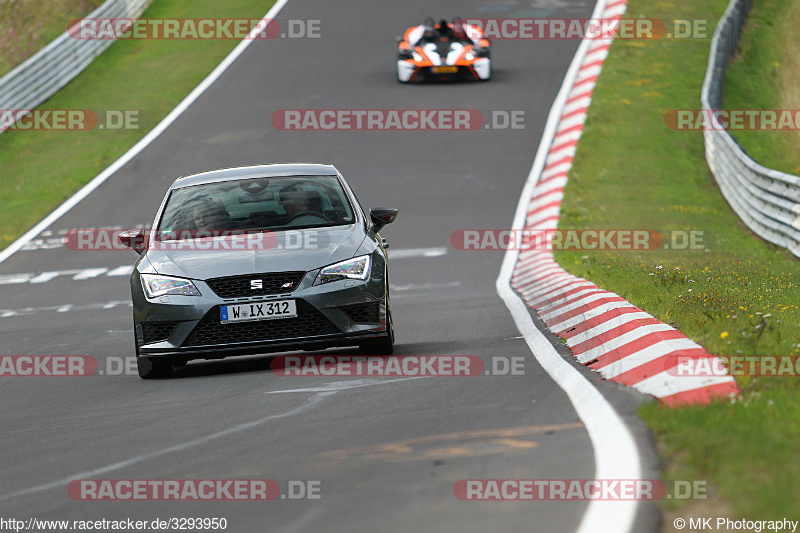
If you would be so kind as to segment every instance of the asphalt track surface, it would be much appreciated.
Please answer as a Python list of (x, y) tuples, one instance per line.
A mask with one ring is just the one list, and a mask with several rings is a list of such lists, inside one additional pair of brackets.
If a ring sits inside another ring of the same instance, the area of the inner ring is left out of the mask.
[[(460, 479), (590, 479), (595, 474), (591, 442), (567, 397), (537, 364), (494, 288), (503, 253), (456, 251), (448, 243), (453, 230), (509, 227), (549, 110), (579, 41), (496, 41), (493, 52), (494, 76), (492, 82), (402, 86), (394, 80), (394, 36), (426, 16), (589, 17), (591, 2), (438, 2), (434, 8), (419, 0), (400, 2), (290, 0), (277, 19), (320, 19), (321, 39), (281, 39), (254, 42), (190, 108), (147, 148), (50, 228), (54, 233), (70, 228), (149, 225), (168, 184), (177, 176), (229, 166), (289, 161), (332, 162), (344, 173), (365, 207), (387, 205), (401, 209), (397, 221), (382, 232), (393, 249), (447, 248), (445, 255), (399, 257), (389, 261), (398, 355), (472, 355), (524, 359), (524, 375), (421, 379), (282, 377), (270, 372), (268, 356), (192, 362), (171, 380), (144, 381), (133, 375), (99, 375), (81, 378), (1, 378), (0, 517), (84, 520), (133, 518), (226, 517), (231, 531), (576, 531), (587, 502), (465, 502), (453, 497), (453, 484)], [(65, 273), (43, 283), (0, 284), (0, 310), (27, 310), (0, 318), (0, 355), (91, 355), (104, 370), (113, 361), (133, 357), (133, 338), (126, 277), (101, 274), (81, 280)], [(78, 478), (115, 479), (264, 479), (324, 481), (322, 500), (255, 502), (86, 502), (69, 499), (65, 482)], [(431, 109), (524, 110), (524, 129), (457, 132), (289, 132), (276, 130), (269, 121), (273, 111), (290, 108)], [(20, 251), (0, 265), (0, 275), (116, 267), (134, 263), (133, 252), (79, 252), (61, 248)], [(586, 373), (627, 421), (644, 457), (643, 478), (658, 475), (648, 436), (633, 413), (642, 396)], [(655, 531), (657, 516), (650, 506), (641, 505), (634, 531)]]

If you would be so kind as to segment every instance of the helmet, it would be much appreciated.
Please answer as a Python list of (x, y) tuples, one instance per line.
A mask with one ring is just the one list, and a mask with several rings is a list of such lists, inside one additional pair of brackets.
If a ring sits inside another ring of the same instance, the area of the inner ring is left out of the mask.
[(466, 30), (464, 26), (460, 20), (453, 22), (453, 31), (456, 38), (464, 40), (468, 38)]

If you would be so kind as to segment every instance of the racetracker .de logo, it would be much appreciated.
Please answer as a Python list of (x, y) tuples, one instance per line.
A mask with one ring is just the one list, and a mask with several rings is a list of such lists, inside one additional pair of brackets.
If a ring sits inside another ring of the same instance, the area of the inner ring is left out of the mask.
[(141, 110), (105, 110), (99, 111), (87, 109), (0, 109), (0, 132), (8, 130), (19, 131), (75, 131), (106, 130), (110, 131), (121, 130), (137, 130), (142, 128), (145, 115)]
[(70, 499), (83, 501), (90, 500), (108, 501), (119, 500), (171, 501), (272, 501), (280, 496), (280, 486), (275, 480), (257, 479), (221, 480), (217, 479), (191, 480), (120, 479), (107, 480), (83, 479), (71, 481), (66, 488)]
[(310, 376), (385, 377), (467, 377), (487, 374), (490, 370), (484, 370), (484, 361), (478, 356), (460, 356), (442, 355), (420, 356), (338, 356), (313, 355), (288, 355), (274, 357), (271, 363), (271, 370), (277, 375), (285, 377), (289, 376), (306, 377)]
[(756, 356), (727, 356), (724, 361), (721, 357), (711, 356), (672, 355), (664, 358), (664, 367), (669, 375), (683, 377), (713, 377), (736, 376), (763, 377), (800, 377), (800, 357), (787, 355), (781, 356), (768, 355)]
[[(143, 249), (169, 251), (236, 251), (240, 250), (257, 251), (313, 249), (323, 249), (330, 245), (330, 238), (327, 232), (311, 229), (273, 232), (268, 230), (188, 230), (174, 229), (166, 231), (143, 230), (132, 244)], [(130, 251), (129, 247), (120, 240), (120, 235), (131, 230), (92, 228), (90, 229), (71, 229), (64, 235), (63, 242), (66, 247), (75, 251)]]
[[(466, 18), (460, 20), (470, 37), (503, 40), (574, 40), (629, 39), (636, 40), (709, 38), (708, 21), (701, 19), (682, 19), (668, 20), (644, 18), (608, 18), (602, 19), (578, 18)], [(472, 28), (482, 29), (482, 35)]]
[(656, 479), (467, 479), (457, 481), (453, 487), (453, 494), (457, 499), (469, 501), (651, 501), (664, 499), (669, 500), (706, 500), (715, 498), (719, 491), (715, 484), (707, 480), (674, 480), (667, 482)]
[(735, 109), (731, 110), (709, 109), (681, 109), (668, 111), (664, 117), (664, 123), (669, 129), (677, 131), (778, 131), (793, 131), (800, 130), (800, 109), (768, 109), (764, 110), (750, 109)]
[(697, 250), (706, 248), (710, 235), (701, 230), (672, 230), (668, 231), (628, 229), (562, 229), (550, 230), (528, 229), (519, 230), (471, 229), (455, 230), (451, 235), (450, 242), (454, 249), (464, 251), (547, 250), (571, 250), (594, 251), (620, 250), (633, 251), (674, 250)]
[(94, 357), (78, 355), (1, 355), (0, 360), (0, 377), (84, 377), (93, 375), (97, 372), (98, 364)]
[[(276, 129), (284, 131), (298, 130), (325, 131), (341, 130), (352, 131), (466, 131), (486, 128), (483, 113), (477, 110), (462, 109), (286, 109), (280, 109), (271, 114), (271, 123)], [(510, 125), (507, 129), (520, 129)], [(515, 124), (520, 123), (517, 117)]]
[(293, 19), (282, 21), (268, 18), (256, 19), (223, 18), (159, 19), (104, 18), (85, 18), (70, 20), (66, 31), (71, 38), (79, 40), (115, 40), (119, 39), (176, 40), (216, 40), (220, 39), (251, 40), (268, 40), (282, 38), (321, 38), (321, 21), (309, 19)]
[(292, 500), (319, 500), (327, 497), (332, 490), (331, 483), (320, 480), (229, 479), (80, 479), (69, 482), (67, 492), (71, 499), (81, 501), (252, 501)]

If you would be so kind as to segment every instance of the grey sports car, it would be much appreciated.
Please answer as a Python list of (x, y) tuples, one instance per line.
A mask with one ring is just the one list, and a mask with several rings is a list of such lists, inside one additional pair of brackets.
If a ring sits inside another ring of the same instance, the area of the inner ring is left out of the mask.
[(219, 170), (179, 178), (171, 185), (156, 215), (152, 231), (133, 230), (120, 233), (120, 241), (140, 254), (130, 279), (138, 372), (142, 378), (169, 377), (174, 367), (193, 359), (217, 359), (229, 356), (295, 350), (315, 350), (338, 346), (358, 346), (362, 354), (392, 354), (394, 339), (389, 292), (386, 244), (377, 232), (396, 218), (397, 209), (373, 208), (366, 215), (341, 173), (333, 165), (305, 164), (276, 164)]

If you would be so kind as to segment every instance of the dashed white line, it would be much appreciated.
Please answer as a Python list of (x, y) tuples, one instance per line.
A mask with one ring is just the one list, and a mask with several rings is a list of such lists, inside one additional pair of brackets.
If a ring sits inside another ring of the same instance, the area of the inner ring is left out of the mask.
[(132, 304), (128, 299), (123, 301), (117, 300), (111, 301), (85, 304), (76, 305), (72, 304), (41, 307), (28, 307), (16, 309), (0, 309), (0, 318), (6, 318), (18, 316), (24, 316), (42, 312), (66, 312), (67, 310), (73, 312), (77, 311), (104, 310), (122, 306), (131, 308)]

